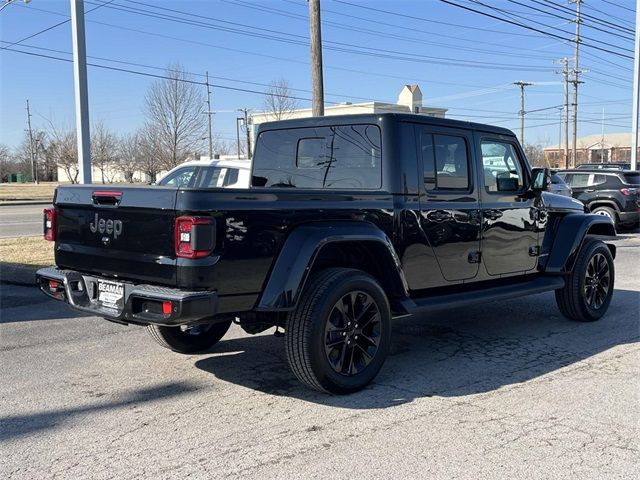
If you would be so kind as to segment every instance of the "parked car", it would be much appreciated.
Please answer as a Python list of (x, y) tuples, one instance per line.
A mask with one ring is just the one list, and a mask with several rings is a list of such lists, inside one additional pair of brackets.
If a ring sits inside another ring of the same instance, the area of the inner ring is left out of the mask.
[(581, 201), (591, 213), (605, 216), (612, 219), (618, 227), (635, 228), (640, 221), (640, 172), (624, 170), (617, 171), (599, 170), (588, 171), (584, 169), (580, 170), (569, 170), (558, 172), (564, 181), (572, 187), (573, 197)]
[(551, 182), (550, 191), (553, 193), (569, 197), (572, 197), (572, 190), (570, 186), (566, 184), (560, 175), (555, 171), (551, 171)]
[(246, 160), (198, 160), (186, 162), (172, 169), (159, 179), (155, 184), (161, 186), (169, 186), (199, 188), (219, 187), (232, 188), (248, 188), (250, 181), (250, 161)]
[(86, 185), (57, 187), (54, 207), (45, 210), (45, 238), (55, 241), (55, 266), (37, 271), (37, 283), (43, 292), (83, 312), (123, 324), (144, 325), (159, 345), (183, 354), (204, 351), (218, 343), (234, 320), (251, 335), (271, 328), (284, 329), (284, 346), (290, 368), (300, 381), (317, 390), (339, 394), (360, 390), (375, 378), (390, 350), (393, 318), (554, 290), (560, 313), (573, 320), (594, 321), (605, 315), (613, 294), (615, 246), (601, 240), (615, 235), (614, 223), (607, 217), (585, 213), (580, 201), (549, 193), (550, 170), (531, 169), (516, 136), (508, 129), (418, 115), (389, 113), (296, 119), (261, 124), (258, 129), (249, 189), (239, 190), (206, 186), (189, 188), (123, 187)]
[(593, 163), (581, 164), (574, 168), (580, 170), (598, 170), (602, 169), (619, 170), (630, 170), (632, 164), (623, 162), (624, 163)]

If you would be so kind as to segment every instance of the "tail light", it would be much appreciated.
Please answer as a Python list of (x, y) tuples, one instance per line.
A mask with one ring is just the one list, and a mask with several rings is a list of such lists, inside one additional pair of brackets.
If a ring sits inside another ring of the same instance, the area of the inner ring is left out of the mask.
[(627, 196), (636, 195), (638, 190), (634, 188), (623, 188), (619, 191), (625, 196)]
[(50, 241), (55, 241), (56, 216), (55, 207), (49, 207), (44, 209), (43, 214), (44, 214), (43, 221), (43, 227), (44, 239)]
[(184, 216), (176, 218), (175, 225), (175, 253), (177, 257), (188, 258), (192, 259), (205, 257), (211, 253), (215, 246), (215, 224), (213, 219), (206, 217), (194, 217)]

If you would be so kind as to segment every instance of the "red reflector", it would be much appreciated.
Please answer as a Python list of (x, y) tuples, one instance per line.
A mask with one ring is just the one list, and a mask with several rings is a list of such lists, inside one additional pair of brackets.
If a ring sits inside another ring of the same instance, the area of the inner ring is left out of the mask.
[(172, 302), (170, 301), (163, 301), (162, 304), (162, 311), (164, 315), (170, 315), (172, 312)]
[(49, 280), (49, 287), (51, 290), (55, 290), (57, 289), (59, 285), (58, 281), (54, 280)]

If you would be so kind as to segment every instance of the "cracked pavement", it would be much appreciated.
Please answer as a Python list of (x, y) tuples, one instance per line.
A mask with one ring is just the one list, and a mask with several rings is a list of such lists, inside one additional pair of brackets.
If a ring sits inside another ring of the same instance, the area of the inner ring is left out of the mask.
[(616, 291), (608, 315), (598, 323), (573, 323), (560, 316), (551, 293), (395, 321), (391, 355), (375, 382), (362, 392), (346, 397), (332, 397), (305, 389), (288, 370), (282, 340), (269, 333), (251, 337), (234, 325), (227, 336), (208, 354), (183, 356), (160, 348), (140, 327), (127, 327), (71, 313), (66, 306), (45, 299), (33, 288), (2, 284), (0, 336), (0, 477), (21, 479), (48, 478), (132, 479), (137, 478), (380, 478), (637, 478), (640, 462), (640, 269), (640, 235), (627, 235), (618, 241)]

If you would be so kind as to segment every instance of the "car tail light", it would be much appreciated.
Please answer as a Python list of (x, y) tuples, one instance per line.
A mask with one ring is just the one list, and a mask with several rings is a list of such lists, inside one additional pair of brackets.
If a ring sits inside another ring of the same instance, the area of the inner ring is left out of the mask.
[(56, 216), (56, 212), (54, 207), (49, 207), (44, 209), (43, 214), (44, 214), (43, 221), (43, 227), (44, 239), (50, 241), (55, 241)]
[(205, 257), (211, 253), (215, 246), (215, 224), (212, 218), (204, 217), (193, 217), (186, 216), (182, 217), (178, 217), (175, 222), (175, 253), (177, 257), (188, 258), (192, 259)]
[(633, 188), (623, 188), (619, 190), (625, 196), (629, 196), (637, 194), (637, 189)]

